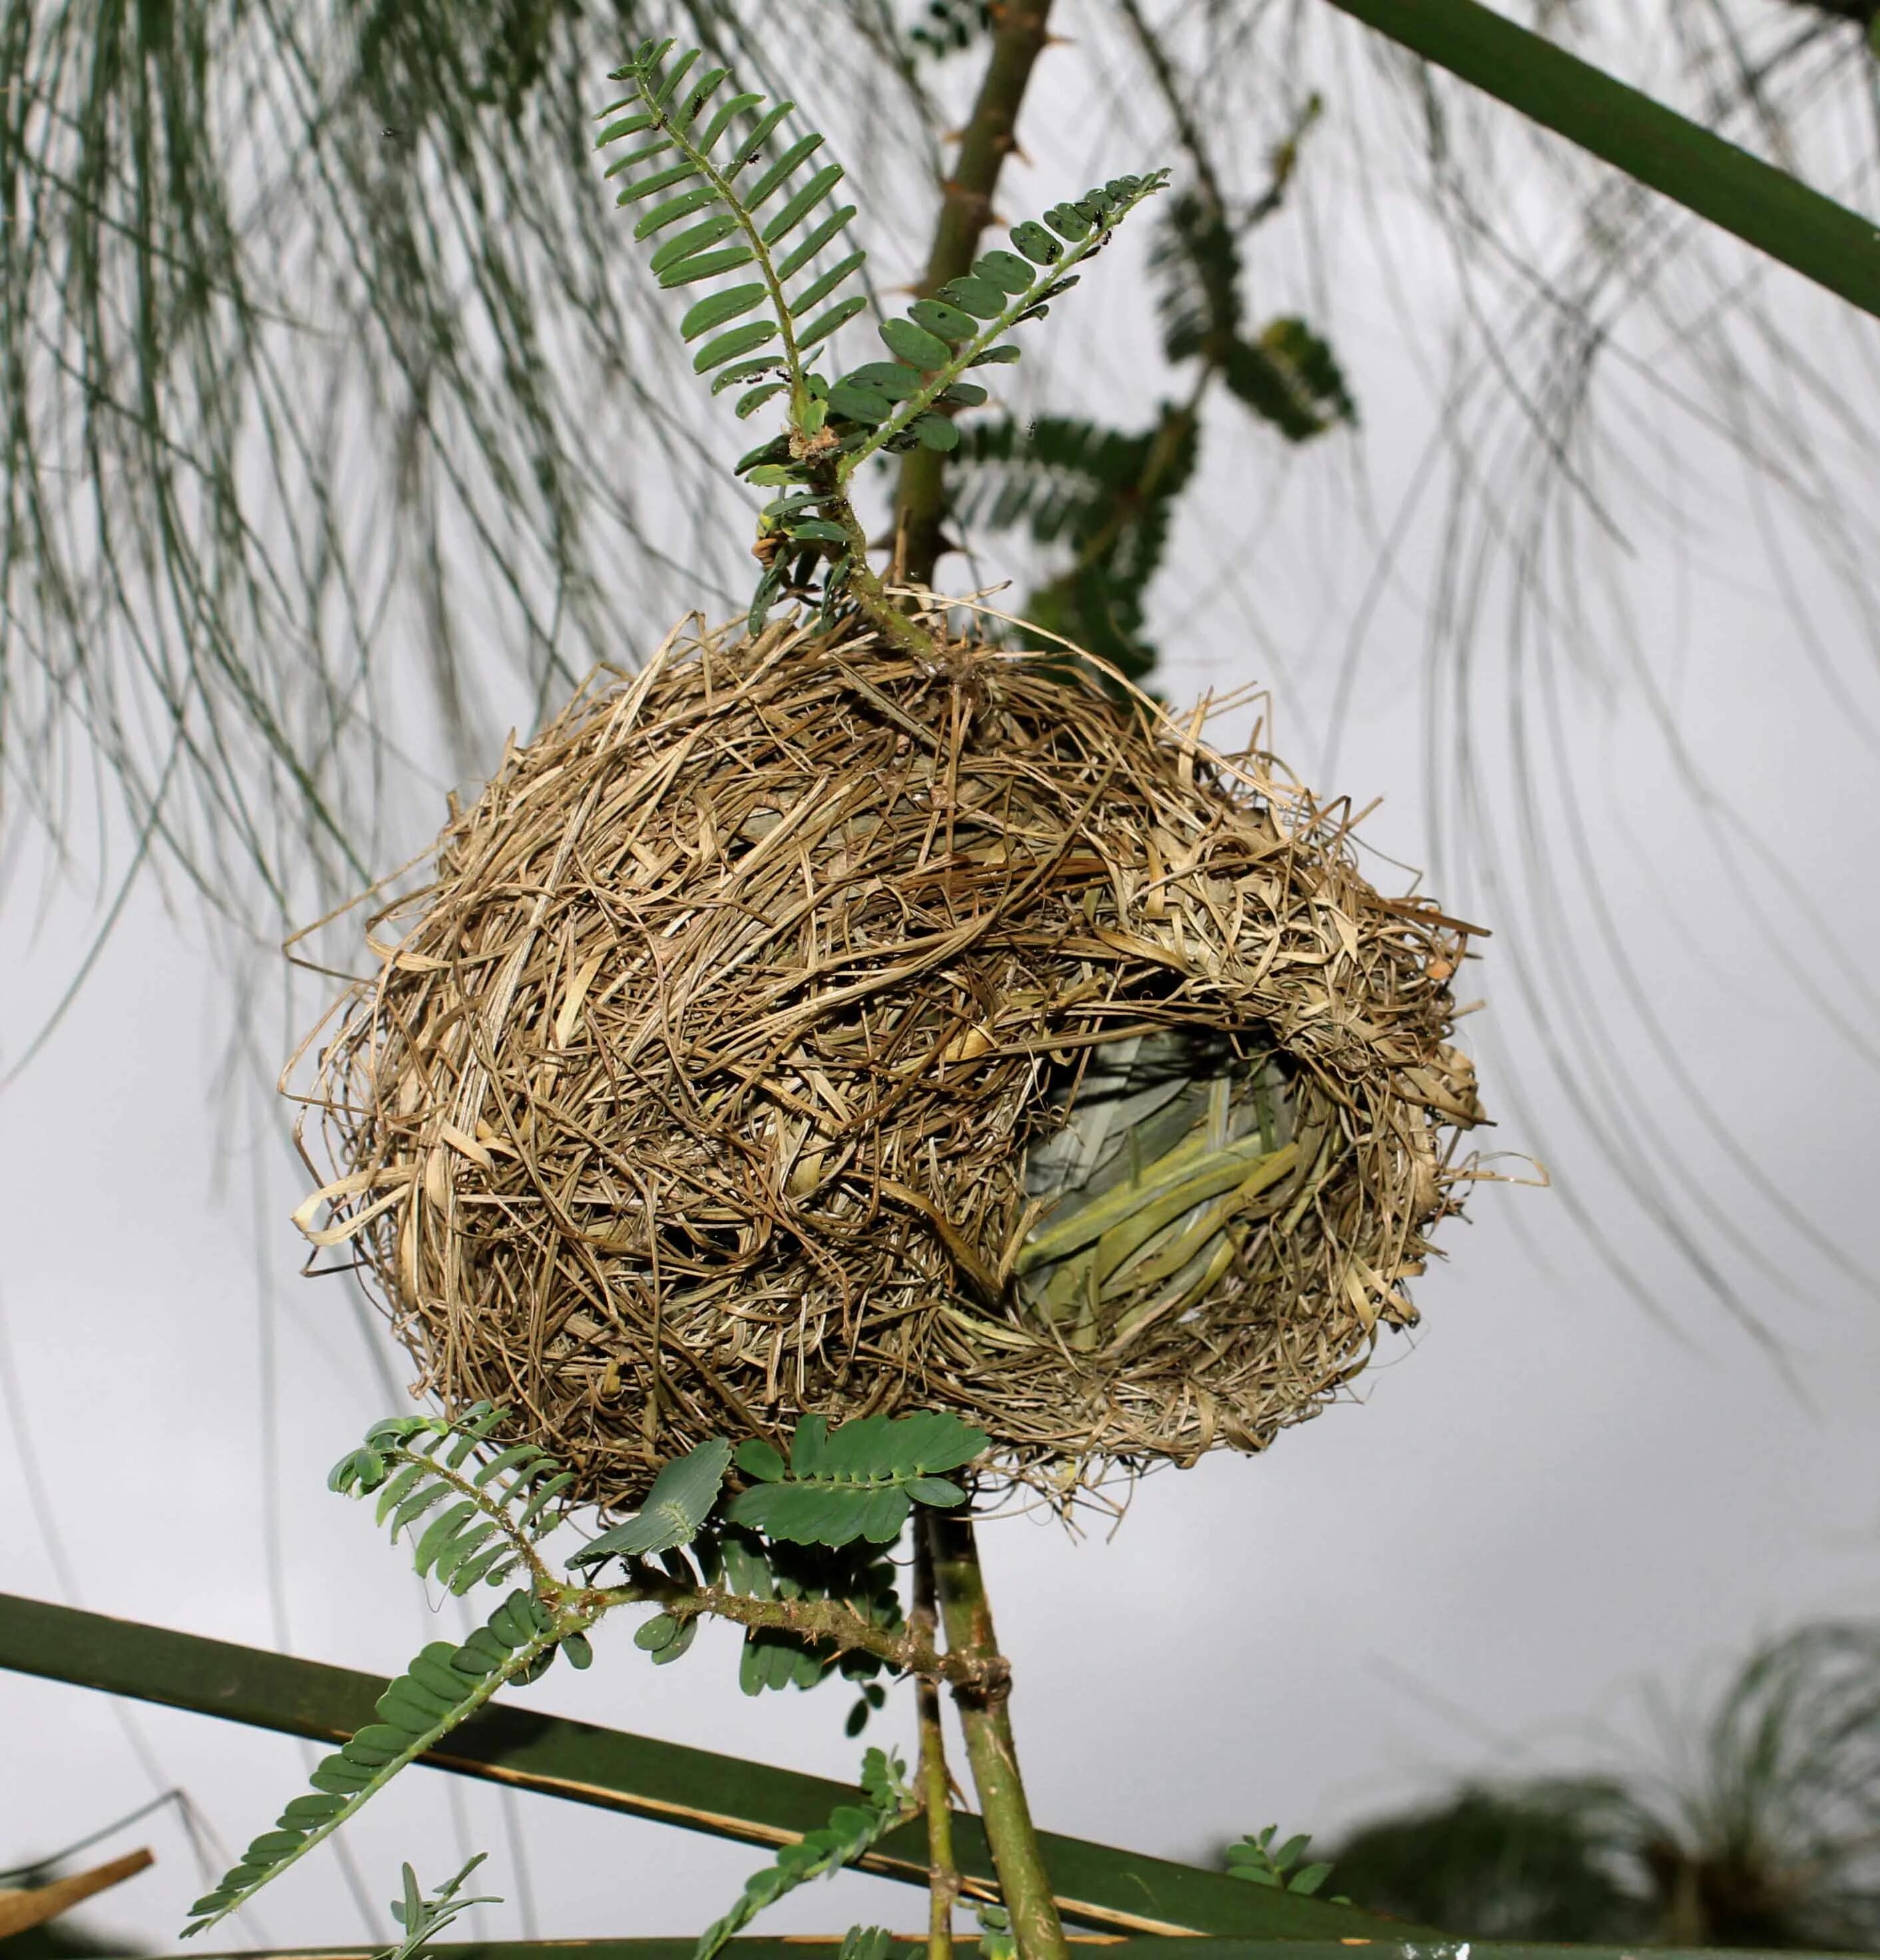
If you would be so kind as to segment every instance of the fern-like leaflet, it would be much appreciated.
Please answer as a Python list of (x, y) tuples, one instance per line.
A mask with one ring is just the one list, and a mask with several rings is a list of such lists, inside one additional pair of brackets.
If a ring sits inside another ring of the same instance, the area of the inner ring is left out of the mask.
[[(621, 205), (657, 199), (635, 224), (636, 240), (671, 234), (652, 252), (652, 269), (663, 288), (700, 284), (750, 267), (756, 279), (714, 287), (691, 304), (680, 324), (684, 339), (704, 342), (693, 357), (695, 372), (717, 372), (712, 391), (758, 380), (736, 404), (742, 417), (777, 393), (788, 391), (792, 424), (802, 423), (812, 400), (803, 356), (867, 304), (862, 294), (835, 295), (861, 269), (866, 254), (852, 250), (823, 270), (815, 263), (856, 215), (851, 205), (825, 213), (800, 237), (794, 237), (825, 204), (844, 174), (841, 165), (828, 162), (800, 175), (824, 145), (820, 134), (806, 135), (768, 158), (766, 148), (796, 105), (787, 101), (765, 110), (762, 95), (736, 91), (711, 106), (729, 75), (721, 66), (694, 76), (701, 54), (693, 48), (668, 64), (673, 42), (645, 43), (610, 79), (627, 81), (631, 91), (600, 113), (630, 110), (603, 129), (596, 146), (638, 137), (639, 146), (608, 166), (606, 176), (634, 172), (617, 197)], [(781, 343), (775, 355), (749, 358), (773, 340)], [(754, 115), (755, 119), (728, 144), (733, 126)], [(737, 180), (752, 164), (763, 166), (745, 186)], [(762, 208), (781, 192), (783, 201), (766, 217)], [(793, 293), (787, 289), (801, 275), (806, 282)]]
[(868, 304), (864, 294), (841, 291), (861, 273), (867, 253), (843, 237), (854, 207), (827, 208), (844, 174), (813, 131), (769, 154), (794, 103), (768, 107), (692, 49), (673, 59), (670, 40), (646, 43), (610, 78), (628, 82), (631, 91), (607, 106), (597, 146), (638, 139), (605, 173), (629, 173), (616, 201), (648, 205), (634, 227), (637, 240), (654, 240), (651, 266), (663, 287), (705, 286), (679, 322), (697, 372), (713, 374), (713, 393), (741, 387), (735, 411), (741, 418), (782, 396), (786, 431), (746, 455), (736, 469), (753, 484), (784, 492), (762, 511), (756, 552), (765, 565), (749, 611), (754, 632), (780, 597), (816, 597), (811, 580), (824, 567), (823, 612), (850, 586), (890, 633), (909, 634), (905, 622), (889, 620), (845, 486), (859, 466), (883, 450), (955, 448), (958, 411), (985, 402), (988, 391), (963, 378), (970, 368), (1016, 360), (1020, 350), (1001, 337), (1077, 283), (1077, 266), (1102, 247), (1115, 224), (1166, 183), (1166, 172), (1115, 179), (1013, 228), (1013, 250), (988, 252), (962, 277), (879, 326), (890, 360), (871, 361), (831, 380), (807, 367), (806, 357)]
[[(780, 1850), (773, 1863), (762, 1868), (747, 1881), (736, 1903), (701, 1936), (691, 1960), (712, 1960), (727, 1942), (778, 1898), (803, 1884), (856, 1863), (888, 1832), (917, 1813), (919, 1801), (906, 1782), (905, 1767), (897, 1755), (871, 1748), (865, 1755), (860, 1778), (867, 1804), (838, 1806), (825, 1825)], [(885, 1936), (857, 1929), (844, 1940), (843, 1953), (848, 1954), (852, 1938), (858, 1954), (875, 1954), (885, 1950)]]
[(461, 1595), (480, 1578), (495, 1584), (526, 1567), (532, 1585), (514, 1590), (461, 1646), (444, 1641), (428, 1645), (377, 1700), (377, 1721), (361, 1729), (311, 1772), (313, 1793), (291, 1800), (271, 1831), (257, 1837), (218, 1885), (192, 1906), (186, 1937), (217, 1923), (341, 1826), (399, 1771), (477, 1710), (502, 1687), (537, 1679), (561, 1649), (578, 1668), (592, 1660), (584, 1630), (599, 1614), (593, 1604), (560, 1605), (544, 1596), (552, 1583), (534, 1545), (561, 1520), (560, 1500), (573, 1480), (547, 1452), (526, 1443), (500, 1449), (485, 1460), (475, 1454), (507, 1415), (482, 1402), (458, 1418), (407, 1417), (380, 1422), (329, 1473), (329, 1488), (356, 1497), (377, 1494), (379, 1521), (409, 1534), (418, 1570)]
[(501, 1897), (463, 1897), (460, 1890), (488, 1854), (478, 1852), (428, 1900), (423, 1895), (411, 1864), (402, 1865), (402, 1897), (390, 1902), (391, 1914), (402, 1930), (401, 1940), (376, 1957), (374, 1960), (414, 1960), (421, 1949), (447, 1929), (461, 1914), (478, 1905), (503, 1904)]
[[(746, 1443), (737, 1459), (754, 1484), (732, 1501), (759, 1514), (783, 1503), (781, 1526), (730, 1515), (714, 1522), (733, 1452), (727, 1440), (708, 1440), (660, 1469), (638, 1515), (603, 1532), (567, 1561), (571, 1578), (551, 1570), (537, 1547), (564, 1519), (573, 1476), (536, 1445), (498, 1443), (509, 1412), (479, 1402), (459, 1418), (406, 1417), (379, 1423), (332, 1468), (329, 1488), (356, 1498), (375, 1497), (377, 1522), (407, 1538), (418, 1572), (461, 1595), (477, 1583), (526, 1578), (463, 1643), (429, 1644), (378, 1698), (376, 1722), (361, 1729), (312, 1771), (312, 1792), (294, 1798), (215, 1888), (193, 1904), (186, 1936), (215, 1924), (342, 1825), (388, 1782), (506, 1686), (537, 1679), (560, 1652), (582, 1669), (593, 1659), (587, 1630), (615, 1606), (651, 1602), (666, 1606), (638, 1629), (635, 1643), (663, 1662), (685, 1652), (705, 1612), (730, 1612), (755, 1635), (767, 1677), (746, 1688), (819, 1679), (835, 1667), (858, 1681), (908, 1662), (892, 1572), (873, 1550), (896, 1535), (915, 1502), (956, 1506), (965, 1493), (940, 1472), (963, 1467), (986, 1448), (985, 1433), (943, 1411), (863, 1420), (829, 1433), (822, 1418), (806, 1418), (794, 1437), (790, 1465), (768, 1444)], [(755, 1882), (765, 1898), (861, 1854), (898, 1817), (876, 1809), (905, 1798), (897, 1764), (875, 1775), (883, 1796), (868, 1812), (839, 1813), (805, 1852)], [(894, 1635), (886, 1662), (852, 1638), (856, 1627)], [(618, 1560), (625, 1583), (610, 1588), (593, 1583), (595, 1570)], [(804, 1626), (794, 1602), (838, 1608)], [(752, 1535), (761, 1526), (793, 1542), (781, 1551)], [(770, 1617), (755, 1624), (743, 1600), (762, 1601)], [(840, 1555), (859, 1536), (870, 1549)]]
[(795, 1428), (788, 1465), (772, 1445), (759, 1440), (741, 1444), (733, 1460), (753, 1483), (731, 1501), (726, 1514), (729, 1520), (790, 1543), (841, 1548), (859, 1538), (886, 1545), (899, 1535), (915, 1501), (946, 1509), (962, 1503), (965, 1493), (941, 1473), (963, 1466), (985, 1452), (989, 1440), (984, 1431), (944, 1412), (922, 1412), (893, 1418), (880, 1415), (852, 1421), (831, 1433), (822, 1416), (806, 1415)]
[[(1304, 1895), (1317, 1893), (1334, 1869), (1329, 1862), (1299, 1866), (1299, 1862), (1311, 1842), (1309, 1834), (1299, 1834), (1274, 1847), (1277, 1825), (1268, 1825), (1257, 1834), (1250, 1834), (1229, 1847), (1224, 1857), (1227, 1875), (1258, 1884)], [(1339, 1895), (1333, 1902), (1348, 1904), (1350, 1901)]]

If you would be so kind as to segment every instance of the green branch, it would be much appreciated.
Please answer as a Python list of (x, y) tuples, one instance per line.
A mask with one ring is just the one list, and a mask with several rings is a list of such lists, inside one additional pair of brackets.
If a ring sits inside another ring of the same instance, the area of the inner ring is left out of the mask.
[(775, 1630), (841, 1652), (867, 1652), (908, 1674), (937, 1680), (971, 1693), (997, 1694), (1010, 1684), (1010, 1664), (1001, 1656), (939, 1651), (931, 1637), (911, 1628), (897, 1631), (872, 1623), (843, 1599), (758, 1599), (740, 1594), (722, 1585), (692, 1585), (647, 1570), (623, 1587), (571, 1592), (568, 1598), (592, 1614), (631, 1604), (654, 1604), (676, 1622), (714, 1615), (752, 1631)]

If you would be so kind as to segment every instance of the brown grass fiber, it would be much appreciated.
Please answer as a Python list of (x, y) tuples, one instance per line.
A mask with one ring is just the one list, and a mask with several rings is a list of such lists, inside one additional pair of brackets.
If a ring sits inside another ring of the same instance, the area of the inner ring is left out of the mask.
[[(636, 675), (598, 674), (441, 833), (431, 883), (376, 915), (367, 937), (380, 963), (310, 1038), (301, 1145), (323, 1187), (296, 1217), (319, 1245), (352, 1244), (423, 1372), (412, 1392), (507, 1404), (604, 1507), (634, 1503), (662, 1461), (710, 1436), (779, 1435), (800, 1416), (946, 1408), (986, 1427), (998, 1471), (1061, 1501), (1110, 1472), (1191, 1462), (1214, 1446), (1255, 1451), (1319, 1408), (1365, 1364), (1381, 1328), (1414, 1321), (1402, 1282), (1424, 1269), (1432, 1224), (1459, 1208), (1458, 1134), (1481, 1119), (1468, 1061), (1449, 1045), (1452, 976), (1474, 932), (1421, 899), (1384, 899), (1356, 870), (1347, 830), (1257, 752), (1222, 756), (1144, 697), (977, 641), (951, 642), (940, 667), (895, 651), (863, 623), (710, 632), (695, 617)], [(1214, 1205), (1200, 1255), (1166, 1250), (1202, 1206), (1149, 1239), (1106, 1291), (1067, 1260), (1055, 1303), (1018, 1275), (1045, 1201), (1027, 1198), (1027, 1155), (1064, 1122), (1094, 1049), (1173, 1031), (1220, 1080), (1195, 1150), (1239, 1136), (1262, 1168)]]

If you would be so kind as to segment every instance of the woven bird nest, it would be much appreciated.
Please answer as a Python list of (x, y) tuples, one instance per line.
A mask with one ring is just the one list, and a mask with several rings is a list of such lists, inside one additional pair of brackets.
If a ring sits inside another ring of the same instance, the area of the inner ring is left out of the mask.
[(1357, 872), (1344, 830), (1254, 755), (1220, 756), (1139, 695), (1118, 699), (1032, 657), (962, 642), (937, 671), (856, 625), (673, 638), (640, 673), (593, 683), (443, 832), (431, 884), (379, 915), (367, 938), (382, 963), (338, 1004), (305, 1102), (324, 1130), (330, 1181), (299, 1216), (318, 1242), (353, 1245), (423, 1371), (414, 1391), (507, 1404), (605, 1507), (635, 1502), (661, 1462), (710, 1436), (778, 1435), (800, 1417), (946, 1408), (984, 1426), (1004, 1473), (1062, 1498), (1109, 1468), (1191, 1463), (1213, 1446), (1255, 1450), (1319, 1408), (1366, 1361), (1379, 1329), (1414, 1320), (1402, 1282), (1424, 1268), (1433, 1223), (1456, 1208), (1458, 1133), (1480, 1119), (1468, 1061), (1445, 1042), (1467, 928), (1421, 899), (1385, 899)]

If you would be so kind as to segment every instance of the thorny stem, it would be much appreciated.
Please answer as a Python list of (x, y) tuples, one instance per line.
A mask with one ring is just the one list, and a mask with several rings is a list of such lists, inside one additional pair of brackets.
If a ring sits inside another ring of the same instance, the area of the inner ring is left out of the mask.
[(927, 628), (892, 601), (868, 563), (867, 538), (847, 497), (838, 491), (821, 507), (846, 533), (850, 565), (848, 583), (857, 604), (892, 646), (931, 665), (941, 660), (940, 645)]
[[(927, 1960), (953, 1960), (953, 1914), (961, 1888), (953, 1843), (951, 1790), (937, 1686), (930, 1678), (916, 1677), (919, 1741), (918, 1783), (926, 1816), (929, 1851), (930, 1917)], [(914, 1536), (912, 1627), (930, 1643), (935, 1640), (937, 1599), (933, 1549), (927, 1533), (917, 1526)]]
[[(991, 11), (995, 26), (991, 52), (970, 119), (962, 133), (955, 169), (943, 185), (940, 215), (920, 292), (929, 296), (950, 280), (969, 272), (991, 213), (991, 200), (1005, 157), (1014, 147), (1016, 119), (1037, 56), (1046, 43), (1050, 0), (994, 0)], [(923, 447), (903, 456), (897, 493), (895, 534), (902, 540), (898, 571), (902, 578), (930, 585), (943, 548), (941, 528), (945, 503), (943, 456)]]
[(869, 1621), (843, 1600), (762, 1599), (739, 1595), (720, 1585), (692, 1585), (643, 1568), (627, 1586), (615, 1588), (552, 1587), (550, 1595), (558, 1609), (600, 1610), (627, 1604), (655, 1604), (679, 1621), (710, 1614), (749, 1628), (778, 1629), (841, 1651), (866, 1651), (911, 1674), (948, 1682), (956, 1690), (991, 1697), (1002, 1694), (1009, 1685), (1009, 1665), (994, 1651), (939, 1653), (931, 1631), (912, 1627), (898, 1631)]
[(971, 1519), (956, 1513), (927, 1512), (922, 1517), (928, 1531), (949, 1659), (972, 1659), (998, 1672), (988, 1685), (954, 1686), (985, 1828), (1020, 1960), (1069, 1960), (1055, 1898), (1044, 1865), (1020, 1777), (1009, 1713), (1010, 1672), (999, 1655)]

